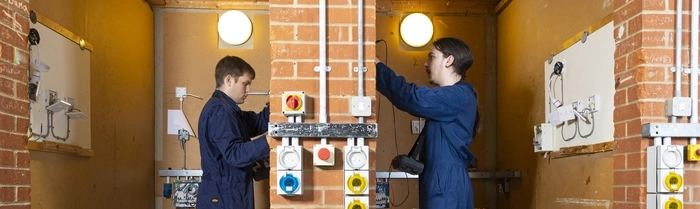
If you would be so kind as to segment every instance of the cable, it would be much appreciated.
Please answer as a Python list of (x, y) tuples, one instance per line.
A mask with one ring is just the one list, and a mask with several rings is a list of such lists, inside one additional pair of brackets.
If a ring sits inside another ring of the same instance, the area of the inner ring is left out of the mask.
[(375, 41), (375, 44), (381, 42), (383, 42), (385, 47), (385, 58), (384, 62), (387, 66), (388, 64), (388, 47), (386, 41), (384, 39), (380, 39)]
[(595, 127), (595, 121), (594, 112), (596, 111), (593, 111), (589, 108), (584, 108), (583, 111), (586, 112), (586, 111), (590, 113), (591, 115), (592, 127), (589, 133), (585, 135), (581, 135), (582, 132), (579, 130), (579, 126), (577, 124), (577, 128), (579, 136), (583, 138), (586, 138), (592, 135), (594, 131)]
[[(395, 205), (393, 200), (392, 202), (394, 193), (393, 188), (393, 184), (390, 183), (393, 164), (393, 160), (392, 162), (389, 166), (389, 179), (386, 181), (389, 182), (390, 191), (390, 195), (389, 202), (392, 208), (393, 207), (398, 207), (404, 204), (410, 194), (410, 188), (406, 190), (407, 192), (406, 196), (405, 197), (401, 202), (401, 203)], [(392, 116), (394, 127), (394, 135), (395, 147), (396, 155), (398, 155), (398, 144), (396, 136), (397, 136), (396, 128), (395, 107), (396, 106), (392, 105)], [(409, 182), (408, 177), (406, 173), (404, 173), (406, 176), (406, 186), (409, 187)]]

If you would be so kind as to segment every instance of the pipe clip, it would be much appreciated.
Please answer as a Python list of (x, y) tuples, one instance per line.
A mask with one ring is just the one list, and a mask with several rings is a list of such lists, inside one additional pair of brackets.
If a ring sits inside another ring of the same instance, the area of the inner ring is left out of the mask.
[[(354, 72), (358, 72), (358, 67), (354, 67), (353, 70)], [(363, 71), (361, 72), (367, 72), (367, 68), (365, 67), (363, 67)]]
[[(315, 68), (314, 66), (314, 71), (316, 72), (320, 72), (320, 70), (321, 66), (316, 66)], [(329, 66), (325, 66), (326, 70), (326, 72), (330, 72), (331, 71), (331, 67)]]

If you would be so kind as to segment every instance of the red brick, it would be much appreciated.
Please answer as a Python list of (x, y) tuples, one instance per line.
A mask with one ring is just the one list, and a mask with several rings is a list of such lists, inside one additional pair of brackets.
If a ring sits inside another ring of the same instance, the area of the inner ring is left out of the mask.
[(628, 4), (628, 0), (614, 0), (613, 2), (614, 6), (613, 4), (614, 7), (613, 7), (615, 11), (616, 12), (626, 5)]
[(350, 114), (350, 106), (349, 108), (350, 98), (348, 97), (330, 97), (327, 102), (328, 102), (327, 110), (329, 114)]
[(637, 119), (639, 118), (631, 120), (627, 122), (626, 123), (626, 127), (627, 127), (625, 136), (640, 136), (642, 129), (641, 131), (642, 124), (641, 119)]
[(29, 124), (29, 119), (23, 118), (16, 118), (16, 127), (15, 125), (16, 130), (14, 130), (18, 133), (26, 132), (28, 130)]
[(17, 150), (27, 150), (26, 145), (27, 141), (24, 135), (22, 134), (14, 134), (2, 132), (0, 132), (0, 148), (5, 148)]
[(641, 116), (641, 114), (638, 103), (627, 104), (629, 105), (620, 106), (616, 107), (614, 111), (613, 112), (613, 121), (620, 121), (627, 120), (639, 117)]
[(627, 66), (627, 62), (628, 56), (623, 56), (619, 57), (616, 57), (615, 62), (614, 70), (614, 74), (617, 75), (628, 70)]
[(616, 123), (614, 126), (615, 129), (613, 137), (616, 139), (620, 139), (628, 135), (626, 133), (627, 126), (626, 128), (626, 123), (622, 122), (624, 123)]
[[(271, 85), (270, 90), (271, 94), (281, 95), (283, 91), (304, 91), (307, 97), (306, 99), (308, 100), (310, 99), (315, 100), (314, 97), (317, 97), (319, 93), (319, 83), (318, 79), (311, 79), (313, 78), (305, 79), (301, 79), (291, 80), (276, 78), (272, 78), (270, 83), (275, 85)], [(313, 107), (309, 108), (307, 105), (307, 110), (313, 110)]]
[(17, 187), (17, 201), (20, 202), (30, 202), (31, 198), (30, 197), (30, 187)]
[(616, 91), (614, 97), (614, 106), (617, 107), (622, 106), (628, 104), (627, 99), (627, 90), (625, 89)]
[(351, 44), (353, 43), (347, 42), (350, 44), (329, 44), (328, 51), (328, 58), (333, 59), (357, 59), (357, 45)]
[[(700, 202), (700, 195), (697, 194), (700, 194), (700, 187), (692, 187), (691, 190), (692, 191), (694, 195), (693, 196), (692, 202)], [(684, 196), (688, 196), (690, 195), (686, 195)]]
[[(349, 0), (328, 0), (326, 1), (328, 6), (339, 5), (351, 5)], [(314, 5), (318, 5), (320, 1), (316, 0), (297, 0), (297, 4), (301, 4), (301, 5), (305, 4)]]
[[(341, 168), (341, 170), (323, 170), (323, 172), (305, 172), (303, 177), (311, 181), (306, 181), (315, 187), (338, 186), (342, 186), (344, 182), (344, 172)], [(341, 164), (342, 169), (342, 158), (336, 158), (336, 164)], [(336, 154), (342, 154), (341, 150), (336, 150)], [(307, 158), (314, 159), (311, 155)], [(313, 163), (312, 166), (313, 168)]]
[(646, 147), (650, 146), (651, 143), (650, 143), (649, 139), (638, 137), (634, 138), (615, 140), (615, 142), (614, 153), (618, 154), (627, 153), (635, 153), (644, 150), (646, 150)]
[(630, 169), (642, 169), (646, 168), (646, 154), (647, 153), (639, 151), (641, 152), (627, 154), (627, 168)]
[(615, 185), (640, 185), (645, 183), (646, 182), (645, 175), (646, 177), (645, 172), (643, 172), (639, 170), (626, 170), (622, 171), (618, 170), (617, 171), (613, 171), (613, 173)]
[(668, 98), (673, 97), (673, 88), (674, 88), (672, 84), (657, 84), (641, 83), (637, 85), (629, 88), (628, 89), (628, 102), (632, 103), (641, 100), (639, 99), (658, 98)]
[(291, 5), (294, 4), (294, 0), (270, 0), (269, 3), (270, 7), (275, 6)]
[(18, 65), (12, 64), (12, 62), (9, 62), (5, 60), (0, 59), (0, 75), (3, 75), (16, 80), (23, 81), (27, 79), (28, 77), (28, 65), (29, 64), (25, 63)]
[[(317, 25), (298, 25), (297, 28), (297, 40), (302, 41), (319, 41), (319, 26)], [(331, 33), (331, 28), (334, 28), (330, 25), (327, 30), (327, 36), (331, 37), (340, 35), (342, 34)]]
[(641, 32), (644, 27), (644, 23), (643, 22), (644, 20), (641, 14), (637, 14), (637, 15), (628, 20), (627, 24), (626, 25), (627, 34), (628, 38), (630, 36), (638, 33)]
[(645, 202), (646, 198), (646, 188), (644, 187), (628, 187), (626, 193), (626, 201), (631, 202)]
[(10, 80), (6, 78), (0, 77), (0, 94), (4, 94), (10, 96), (14, 96), (15, 94), (15, 81)]
[(630, 19), (630, 18), (635, 16), (641, 13), (643, 9), (641, 0), (635, 0), (630, 2), (625, 5), (618, 8), (616, 6), (616, 11), (613, 13), (614, 17), (613, 21), (616, 23), (621, 23)]
[[(332, 61), (325, 64), (331, 67), (331, 71), (326, 73), (328, 78), (338, 78), (349, 77), (352, 69), (349, 66), (348, 62), (342, 61)], [(297, 76), (300, 77), (318, 78), (321, 74), (313, 69), (320, 64), (317, 60), (314, 62), (297, 62)]]
[(269, 10), (271, 24), (276, 22), (293, 23), (319, 23), (319, 8), (303, 8), (281, 7), (277, 7), (271, 4)]
[(15, 160), (15, 156), (14, 152), (10, 151), (6, 151), (0, 150), (0, 167), (12, 167), (16, 166)]
[(319, 49), (318, 45), (314, 44), (271, 44), (271, 60), (280, 59), (314, 59), (314, 58), (318, 59), (319, 55)]
[(626, 154), (614, 154), (613, 159), (613, 170), (623, 170), (627, 168), (626, 165)]
[(0, 187), (0, 203), (10, 202), (14, 202), (16, 199), (15, 195), (16, 197), (15, 191), (16, 191), (15, 187)]
[(30, 159), (31, 161), (30, 154), (27, 152), (19, 152), (15, 154), (16, 160), (16, 167), (19, 168), (29, 168), (30, 166)]
[(0, 115), (0, 130), (5, 131), (14, 131), (15, 129), (15, 117), (9, 115), (1, 114)]
[(626, 200), (626, 187), (613, 186), (613, 201), (618, 202), (622, 202)]
[(290, 41), (295, 40), (296, 36), (294, 29), (294, 26), (288, 25), (272, 25), (271, 23), (269, 32), (270, 36), (270, 41)]
[(337, 189), (337, 190), (326, 189), (324, 192), (324, 205), (337, 205), (340, 207), (332, 207), (335, 208), (340, 208), (344, 203), (344, 190)]
[[(26, 38), (26, 32), (18, 32), (18, 30), (9, 27), (5, 25), (0, 25), (0, 34), (3, 38), (2, 51), (2, 57), (11, 61), (14, 61), (14, 53), (15, 47), (23, 51), (27, 51), (28, 50)], [(11, 50), (11, 53), (6, 55), (7, 50)], [(8, 45), (11, 46), (12, 47), (8, 47)]]
[[(622, 23), (624, 24), (615, 25), (615, 27), (613, 31), (614, 37), (615, 42), (619, 42), (622, 40), (627, 39), (627, 30), (626, 23)], [(621, 31), (623, 32), (620, 32)]]
[(674, 42), (669, 42), (669, 37), (665, 31), (645, 31), (645, 32), (641, 34), (642, 38), (641, 42), (644, 47), (653, 47), (668, 46)]
[(644, 28), (645, 30), (650, 29), (674, 29), (675, 25), (675, 15), (669, 14), (642, 14)]
[[(295, 62), (283, 61), (273, 61), (271, 64), (271, 76), (272, 78), (279, 77), (292, 77), (295, 75), (294, 72)], [(270, 84), (273, 85), (273, 83)]]
[[(643, 6), (645, 11), (651, 10), (662, 11), (667, 10), (667, 0), (643, 0), (642, 3)], [(674, 8), (669, 8), (672, 9), (676, 9)]]
[(29, 116), (28, 102), (20, 101), (0, 95), (0, 112), (8, 113), (14, 115), (22, 116), (27, 117)]
[(642, 44), (642, 33), (637, 33), (633, 35), (632, 35), (618, 43), (615, 49), (614, 57), (618, 57), (629, 54), (630, 53), (635, 51), (640, 48), (641, 48)]
[(665, 117), (665, 104), (662, 102), (646, 102), (642, 103), (637, 103), (639, 106), (640, 111), (643, 117), (644, 116), (658, 116)]
[(28, 86), (26, 83), (16, 82), (15, 92), (15, 96), (21, 100), (29, 100)]
[(3, 178), (0, 178), (0, 184), (7, 185), (25, 185), (30, 184), (30, 174), (29, 170), (4, 169), (0, 168), (0, 176), (3, 176)]
[(671, 73), (670, 72), (670, 68), (666, 67), (642, 67), (635, 69), (636, 72), (635, 77), (638, 82), (651, 81), (665, 81), (666, 73), (667, 72)]

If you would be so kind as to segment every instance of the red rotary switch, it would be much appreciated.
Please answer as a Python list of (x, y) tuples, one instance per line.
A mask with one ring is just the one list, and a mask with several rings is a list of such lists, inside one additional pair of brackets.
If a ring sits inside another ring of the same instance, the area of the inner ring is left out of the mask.
[(286, 106), (290, 109), (295, 110), (299, 110), (301, 106), (301, 99), (299, 96), (295, 95), (291, 95), (286, 98)]
[(327, 161), (330, 157), (330, 151), (326, 148), (321, 148), (320, 150), (319, 148), (318, 154), (318, 158), (325, 161), (326, 159)]

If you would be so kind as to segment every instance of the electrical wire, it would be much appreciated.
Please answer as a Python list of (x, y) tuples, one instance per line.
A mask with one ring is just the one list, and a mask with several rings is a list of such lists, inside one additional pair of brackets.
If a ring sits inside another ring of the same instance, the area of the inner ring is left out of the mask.
[(583, 112), (589, 112), (591, 115), (592, 127), (589, 133), (585, 135), (581, 135), (582, 132), (579, 130), (579, 126), (577, 124), (577, 128), (579, 136), (583, 138), (586, 138), (592, 135), (594, 131), (595, 127), (595, 121), (594, 112), (596, 111), (591, 111), (593, 110), (589, 108), (585, 108), (584, 107)]
[[(390, 183), (391, 178), (391, 174), (393, 170), (393, 161), (392, 161), (389, 166), (389, 179), (386, 181), (389, 182), (390, 192), (390, 197), (388, 202), (389, 202), (392, 208), (394, 207), (398, 207), (404, 204), (410, 194), (410, 189), (406, 189), (407, 193), (405, 197), (401, 202), (401, 203), (395, 205), (393, 200), (392, 202), (394, 193), (393, 188), (393, 184)], [(392, 116), (394, 127), (394, 135), (395, 147), (396, 155), (398, 155), (398, 147), (396, 127), (396, 123), (395, 106), (392, 105)], [(406, 176), (406, 185), (408, 188), (409, 182), (408, 177), (406, 173), (404, 173)]]

